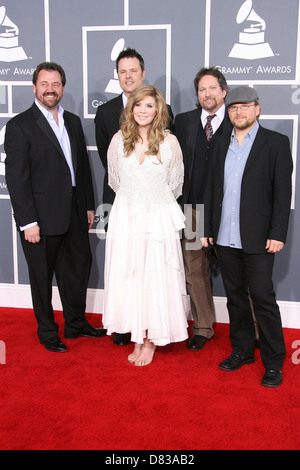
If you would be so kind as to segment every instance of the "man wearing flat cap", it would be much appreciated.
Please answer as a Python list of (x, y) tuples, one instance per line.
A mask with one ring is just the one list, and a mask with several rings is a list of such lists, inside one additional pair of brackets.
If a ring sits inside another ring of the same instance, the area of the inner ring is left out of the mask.
[(259, 330), (261, 359), (265, 367), (265, 371), (261, 384), (270, 387), (278, 387), (282, 382), (282, 368), (286, 353), (280, 313), (276, 300), (272, 278), (275, 253), (281, 251), (286, 241), (291, 201), (291, 178), (293, 166), (289, 140), (287, 136), (262, 128), (258, 122), (260, 111), (259, 98), (255, 89), (246, 86), (242, 86), (229, 91), (225, 102), (233, 128), (232, 132), (219, 137), (213, 145), (205, 193), (205, 232), (204, 245), (214, 244), (220, 267), (226, 293), (230, 324), (230, 339), (232, 346), (232, 354), (219, 365), (220, 370), (234, 371), (246, 364), (254, 363), (255, 328), (249, 298), (250, 294)]

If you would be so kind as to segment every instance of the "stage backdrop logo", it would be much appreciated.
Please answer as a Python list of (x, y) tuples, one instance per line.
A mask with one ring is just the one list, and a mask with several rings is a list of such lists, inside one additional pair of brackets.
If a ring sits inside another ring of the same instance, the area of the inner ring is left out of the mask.
[(5, 161), (6, 155), (4, 152), (4, 141), (6, 125), (0, 130), (0, 195), (7, 194), (8, 194), (7, 189), (7, 187), (5, 179)]
[[(4, 83), (11, 85), (15, 82), (21, 83), (30, 82), (35, 68), (37, 64), (46, 60), (46, 51), (49, 50), (49, 36), (44, 33), (49, 30), (49, 25), (45, 23), (48, 16), (46, 12), (48, 4), (46, 0), (28, 0), (24, 1), (16, 0), (0, 0), (0, 80)], [(0, 111), (5, 112), (2, 108)], [(46, 45), (46, 37), (48, 42)]]
[(252, 0), (246, 0), (242, 5), (237, 15), (236, 20), (237, 24), (247, 26), (239, 34), (239, 42), (235, 44), (228, 57), (230, 57), (249, 60), (265, 58), (275, 56), (269, 44), (265, 42), (265, 38), (266, 22), (253, 10)]
[[(84, 88), (83, 92), (84, 102), (84, 118), (94, 118), (98, 106), (119, 95), (122, 91), (119, 84), (116, 66), (116, 60), (120, 52), (127, 48), (134, 48), (141, 54), (145, 62), (146, 78), (144, 83), (151, 83), (161, 90), (169, 104), (170, 100), (171, 74), (171, 25), (137, 25), (139, 26), (95, 27), (83, 27), (83, 66)], [(152, 47), (148, 48), (150, 43)]]
[(299, 60), (298, 41), (299, 1), (289, 0), (282, 2), (271, 0), (248, 0), (244, 1), (228, 0), (212, 0), (210, 18), (209, 64), (217, 66), (224, 74), (228, 82), (240, 83), (245, 82), (249, 83), (266, 82), (285, 84), (295, 84), (299, 78)]
[(5, 62), (13, 62), (27, 59), (27, 56), (22, 46), (19, 45), (19, 29), (17, 25), (13, 23), (7, 15), (5, 6), (1, 6), (0, 9), (0, 61)]

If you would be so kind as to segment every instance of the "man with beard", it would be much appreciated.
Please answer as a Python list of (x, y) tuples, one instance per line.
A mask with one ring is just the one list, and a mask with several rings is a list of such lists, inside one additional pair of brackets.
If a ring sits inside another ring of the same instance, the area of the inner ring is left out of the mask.
[(285, 347), (280, 314), (273, 287), (272, 276), (274, 261), (274, 254), (282, 250), (286, 240), (290, 210), (291, 194), (291, 178), (293, 165), (289, 141), (286, 136), (259, 126), (258, 120), (260, 113), (259, 97), (255, 89), (242, 85), (230, 91), (226, 99), (229, 117), (234, 127), (232, 132), (220, 137), (213, 146), (206, 185), (205, 196), (205, 233), (204, 246), (214, 244), (219, 262), (227, 298), (227, 305), (230, 321), (230, 338), (232, 346), (232, 354), (219, 365), (220, 370), (234, 371), (246, 364), (254, 363), (255, 328), (248, 293), (250, 294), (259, 330), (261, 358), (266, 369), (261, 384), (270, 387), (278, 387), (282, 382), (282, 368), (285, 356)]
[(211, 285), (211, 276), (210, 263), (212, 250), (210, 246), (202, 247), (200, 239), (200, 233), (194, 234), (199, 231), (198, 225), (202, 216), (201, 205), (203, 205), (204, 187), (211, 146), (217, 137), (230, 130), (232, 126), (226, 113), (224, 102), (228, 88), (224, 75), (215, 67), (201, 69), (197, 74), (194, 80), (194, 85), (197, 98), (197, 109), (177, 115), (175, 119), (175, 132), (182, 149), (185, 170), (183, 192), (180, 202), (187, 218), (186, 227), (182, 244), (185, 268), (187, 287), (191, 302), (191, 310), (193, 321), (193, 335), (188, 342), (188, 350), (197, 351), (203, 348), (207, 341), (211, 340), (214, 334), (213, 324), (215, 320), (215, 313)]
[(55, 273), (63, 308), (66, 338), (76, 338), (80, 336), (99, 337), (105, 335), (105, 330), (93, 328), (87, 321), (85, 317), (86, 296), (91, 264), (91, 256), (88, 231), (94, 220), (94, 198), (91, 174), (83, 131), (79, 117), (64, 110), (59, 104), (64, 94), (66, 79), (62, 67), (52, 62), (46, 62), (38, 65), (33, 75), (33, 91), (35, 95), (35, 101), (31, 108), (16, 116), (7, 123), (5, 139), (6, 165), (6, 180), (23, 249), (28, 266), (33, 305), (38, 327), (37, 332), (40, 342), (47, 350), (55, 352), (64, 352), (68, 350), (58, 336), (58, 327), (54, 320), (54, 314), (52, 306), (52, 280)]

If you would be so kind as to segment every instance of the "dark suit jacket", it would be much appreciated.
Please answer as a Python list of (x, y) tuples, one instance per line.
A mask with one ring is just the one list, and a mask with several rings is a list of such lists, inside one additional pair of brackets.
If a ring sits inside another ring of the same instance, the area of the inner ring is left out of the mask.
[[(243, 250), (247, 253), (264, 253), (267, 238), (285, 242), (286, 238), (290, 211), (291, 195), (291, 179), (293, 164), (288, 137), (260, 126), (246, 164), (242, 180), (240, 208), (240, 230)], [(214, 238), (216, 244), (220, 225), (222, 209), (225, 161), (230, 142), (231, 133), (217, 138), (213, 144), (205, 194), (205, 236)]]
[[(57, 235), (65, 233), (69, 227), (73, 195), (71, 175), (69, 168), (60, 145), (48, 122), (37, 106), (33, 104), (31, 108), (16, 116), (7, 123), (5, 139), (6, 165), (6, 181), (10, 195), (17, 227), (24, 226), (37, 220), (43, 235)], [(64, 115), (65, 125), (69, 135), (76, 181), (76, 197), (82, 229), (88, 231), (87, 210), (94, 210), (94, 198), (91, 174), (82, 126), (79, 117), (65, 110)]]
[[(109, 145), (114, 134), (118, 132), (120, 128), (120, 119), (123, 109), (123, 100), (122, 94), (98, 107), (95, 118), (96, 143), (100, 158), (105, 169), (104, 185), (103, 190), (103, 203), (108, 204), (113, 204), (115, 194), (111, 187), (108, 184), (107, 159), (107, 153)], [(170, 106), (168, 104), (168, 109), (170, 117), (170, 122), (169, 129), (173, 130), (173, 114)]]
[[(202, 108), (197, 108), (197, 109), (177, 115), (175, 119), (175, 134), (180, 144), (183, 153), (184, 171), (185, 172), (182, 198), (179, 201), (182, 206), (188, 203), (191, 189), (192, 174), (194, 166), (194, 162), (196, 153), (196, 145), (198, 137), (198, 132), (202, 132), (201, 147), (200, 152), (203, 153), (203, 157), (205, 161), (204, 169), (206, 172), (211, 146), (217, 136), (229, 132), (232, 128), (227, 112), (226, 113), (223, 121), (210, 141), (207, 141), (201, 120)], [(205, 175), (203, 175), (203, 179), (205, 179)]]
[(111, 187), (108, 184), (107, 157), (107, 153), (110, 142), (115, 133), (117, 133), (120, 128), (120, 119), (123, 109), (123, 100), (122, 94), (117, 97), (109, 101), (98, 107), (95, 118), (96, 144), (101, 161), (105, 169), (105, 173), (103, 189), (103, 203), (108, 204), (113, 204), (115, 194)]

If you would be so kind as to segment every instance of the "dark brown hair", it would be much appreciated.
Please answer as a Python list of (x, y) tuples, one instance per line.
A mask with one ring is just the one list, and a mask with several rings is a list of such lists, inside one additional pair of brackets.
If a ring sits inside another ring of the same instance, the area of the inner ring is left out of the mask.
[(43, 70), (50, 71), (56, 71), (60, 73), (62, 82), (62, 86), (64, 87), (66, 83), (66, 76), (64, 71), (62, 67), (59, 65), (53, 62), (44, 62), (40, 64), (39, 64), (34, 71), (32, 81), (35, 86), (36, 84), (39, 72)]

